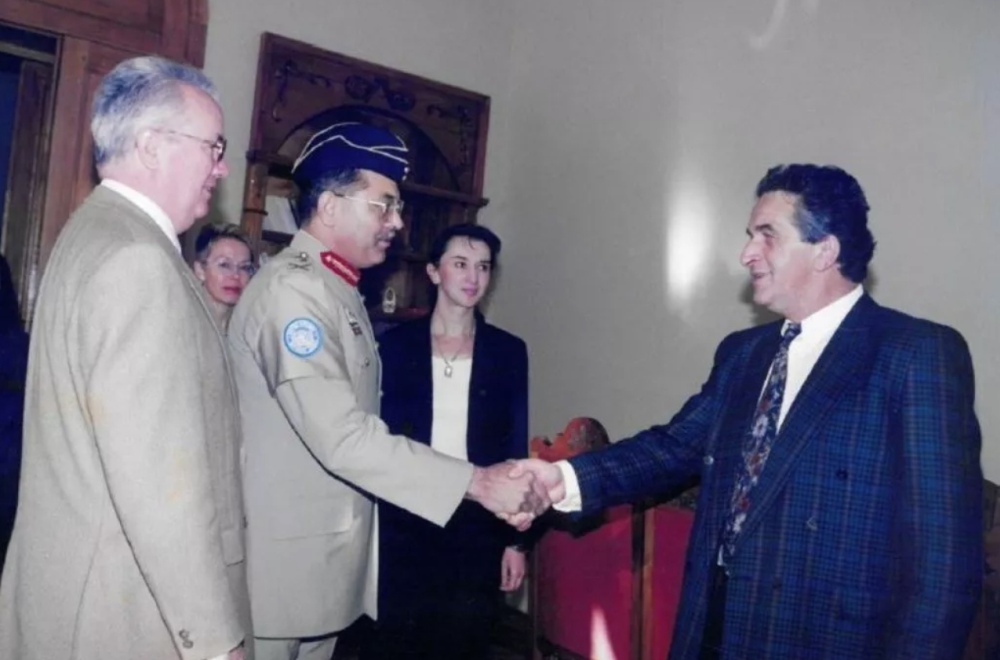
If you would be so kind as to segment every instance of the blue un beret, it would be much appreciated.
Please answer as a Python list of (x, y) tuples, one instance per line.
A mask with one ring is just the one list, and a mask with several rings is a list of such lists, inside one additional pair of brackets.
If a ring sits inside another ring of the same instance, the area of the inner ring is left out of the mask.
[(305, 145), (301, 154), (294, 164), (292, 170), (293, 179), (302, 189), (306, 189), (335, 171), (347, 169), (361, 169), (376, 172), (398, 183), (404, 179), (408, 171), (407, 146), (399, 137), (386, 129), (356, 122), (342, 122), (317, 131)]

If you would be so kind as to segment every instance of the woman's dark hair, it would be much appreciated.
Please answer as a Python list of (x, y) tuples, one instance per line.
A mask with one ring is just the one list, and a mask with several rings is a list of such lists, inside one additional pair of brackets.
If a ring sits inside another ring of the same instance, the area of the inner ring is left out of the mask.
[(446, 227), (436, 236), (431, 246), (428, 257), (428, 261), (437, 267), (440, 263), (441, 258), (447, 249), (449, 243), (453, 238), (464, 237), (470, 240), (477, 240), (485, 243), (489, 249), (492, 265), (495, 269), (498, 256), (501, 249), (501, 241), (497, 235), (485, 226), (469, 223), (463, 223)]
[(232, 239), (242, 242), (251, 252), (251, 259), (253, 253), (248, 236), (239, 226), (227, 222), (215, 222), (204, 225), (196, 237), (195, 246), (195, 259), (202, 263), (206, 262), (214, 244), (223, 239)]
[(349, 193), (363, 181), (362, 170), (355, 168), (344, 168), (330, 171), (322, 178), (315, 181), (310, 185), (304, 182), (295, 182), (300, 191), (295, 199), (294, 210), (294, 215), (297, 227), (303, 227), (310, 220), (317, 209), (320, 196), (327, 191), (337, 194), (344, 194)]

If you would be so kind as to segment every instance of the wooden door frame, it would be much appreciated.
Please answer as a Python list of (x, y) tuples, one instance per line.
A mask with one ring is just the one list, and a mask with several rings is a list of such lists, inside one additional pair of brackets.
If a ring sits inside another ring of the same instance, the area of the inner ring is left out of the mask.
[(203, 67), (208, 17), (208, 0), (163, 0), (162, 13), (163, 32), (159, 33), (134, 25), (130, 26), (111, 20), (35, 0), (5, 0), (0, 5), (0, 21), (60, 36), (69, 36), (137, 53), (155, 53), (199, 67)]
[[(157, 54), (199, 67), (203, 66), (208, 17), (208, 0), (148, 0), (129, 16), (118, 16), (114, 7), (95, 0), (89, 7), (86, 0), (76, 0), (76, 5), (62, 0), (3, 0), (0, 4), (0, 21), (25, 29), (46, 33), (59, 38), (48, 160), (41, 168), (47, 173), (42, 214), (31, 229), (38, 236), (37, 249), (25, 258), (35, 261), (27, 266), (35, 281), (28, 288), (35, 291), (56, 238), (72, 212), (90, 190), (94, 182), (89, 125), (89, 105), (94, 78), (130, 56), (145, 54)], [(34, 300), (22, 300), (22, 310), (33, 310)]]

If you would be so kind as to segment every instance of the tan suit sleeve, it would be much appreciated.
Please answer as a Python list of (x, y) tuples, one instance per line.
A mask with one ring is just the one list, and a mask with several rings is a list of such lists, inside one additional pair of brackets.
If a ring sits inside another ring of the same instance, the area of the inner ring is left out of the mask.
[[(438, 453), (424, 445), (390, 433), (381, 418), (364, 410), (352, 382), (352, 367), (357, 378), (360, 365), (350, 365), (351, 351), (345, 350), (344, 342), (365, 340), (354, 330), (358, 321), (349, 318), (343, 305), (324, 297), (320, 280), (291, 274), (268, 301), (266, 317), (262, 320), (255, 347), (269, 387), (293, 428), (312, 454), (328, 471), (364, 490), (439, 525), (445, 524), (463, 499), (472, 477), (473, 465)], [(286, 345), (285, 330), (297, 319), (300, 327), (316, 327), (319, 335), (315, 353)]]
[(213, 412), (205, 406), (200, 385), (198, 339), (209, 320), (193, 303), (192, 292), (171, 256), (158, 246), (138, 243), (113, 254), (100, 268), (79, 303), (89, 316), (80, 318), (80, 361), (87, 376), (87, 405), (112, 503), (139, 567), (182, 658), (198, 660), (228, 652), (244, 637), (227, 579), (209, 469), (204, 419)]

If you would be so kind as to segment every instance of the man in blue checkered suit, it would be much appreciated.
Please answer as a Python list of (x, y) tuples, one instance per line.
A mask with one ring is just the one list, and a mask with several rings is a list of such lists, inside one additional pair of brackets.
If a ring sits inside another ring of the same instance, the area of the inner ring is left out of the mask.
[[(733, 333), (720, 343), (708, 381), (667, 424), (652, 427), (606, 449), (554, 464), (532, 461), (521, 464), (546, 483), (558, 510), (587, 512), (661, 493), (698, 475), (701, 486), (686, 562), (684, 583), (670, 656), (671, 660), (790, 658), (960, 659), (981, 590), (983, 564), (980, 433), (974, 410), (973, 368), (965, 341), (956, 330), (879, 306), (862, 288), (875, 243), (867, 226), (868, 204), (857, 180), (839, 168), (807, 165), (773, 167), (759, 184), (740, 261), (749, 271), (755, 302), (784, 317), (782, 321)], [(794, 323), (801, 332), (790, 342), (776, 428), (761, 452), (746, 441), (784, 329)], [(751, 463), (759, 470), (744, 491), (736, 488)]]

